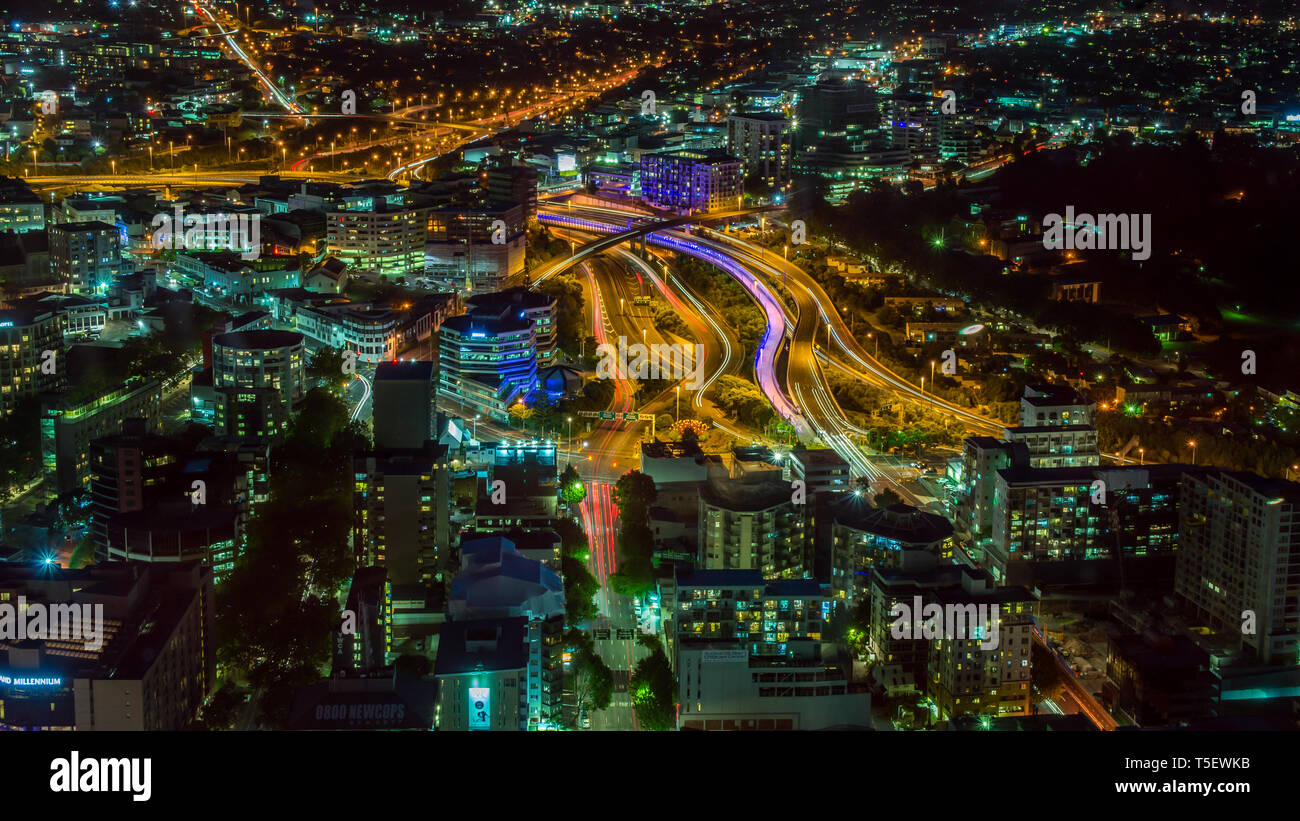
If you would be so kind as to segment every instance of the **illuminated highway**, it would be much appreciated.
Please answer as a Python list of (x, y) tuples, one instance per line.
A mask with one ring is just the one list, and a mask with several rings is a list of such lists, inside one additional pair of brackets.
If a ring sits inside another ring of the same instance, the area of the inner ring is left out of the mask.
[[(782, 416), (793, 423), (801, 441), (820, 440), (848, 462), (854, 475), (898, 483), (870, 462), (853, 438), (865, 432), (851, 424), (833, 397), (814, 352), (818, 332), (829, 325), (820, 297), (826, 298), (820, 287), (809, 287), (805, 276), (792, 275), (796, 269), (779, 270), (761, 257), (727, 245), (665, 228), (648, 233), (648, 242), (706, 260), (739, 281), (763, 309), (768, 321), (767, 332), (756, 356), (755, 373), (761, 389)], [(629, 233), (606, 221), (571, 216), (571, 211), (560, 211), (557, 206), (545, 206), (539, 218), (548, 223), (608, 235), (603, 242), (592, 242), (576, 250), (574, 257), (581, 256), (586, 249), (598, 249)], [(787, 332), (791, 341), (784, 384), (789, 387), (789, 395), (782, 389), (775, 360)], [(790, 290), (798, 308), (793, 326), (787, 321), (788, 309), (772, 293), (783, 285)], [(894, 374), (904, 391), (921, 401), (931, 399)], [(890, 386), (889, 372), (879, 375), (868, 369), (870, 376)], [(832, 338), (841, 341), (832, 324), (828, 329)], [(563, 269), (563, 260), (547, 273)]]
[(194, 8), (208, 18), (216, 28), (232, 54), (255, 74), (270, 96), (282, 107), (294, 114), (301, 114), (305, 112), (303, 108), (289, 99), (283, 92), (242, 49), (235, 40), (233, 35), (239, 31), (237, 27), (229, 30), (225, 29), (218, 21), (215, 15), (203, 4), (195, 1)]
[[(767, 329), (755, 355), (755, 372), (761, 388), (779, 415), (793, 426), (802, 440), (812, 433), (793, 404), (782, 390), (776, 377), (776, 359), (788, 327), (782, 305), (764, 284), (725, 254), (703, 246), (690, 237), (662, 230), (649, 234), (648, 242), (707, 261), (727, 273), (747, 290), (766, 315)], [(541, 222), (609, 235), (578, 248), (574, 255), (547, 266), (537, 279), (542, 280), (569, 267), (574, 261), (610, 248), (638, 232), (647, 233), (645, 228), (619, 231), (616, 225), (543, 211), (538, 215)], [(686, 222), (688, 217), (668, 222)]]

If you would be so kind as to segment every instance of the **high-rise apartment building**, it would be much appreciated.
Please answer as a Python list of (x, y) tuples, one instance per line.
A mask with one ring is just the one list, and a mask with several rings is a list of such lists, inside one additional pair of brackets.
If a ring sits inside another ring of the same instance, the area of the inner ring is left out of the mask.
[[(1300, 664), (1300, 491), (1300, 485), (1243, 472), (1211, 471), (1183, 476), (1179, 509), (1180, 546), (1175, 577), (1175, 592), (1214, 629), (1239, 637), (1241, 645), (1263, 664)], [(1253, 630), (1244, 629), (1248, 612)]]
[(87, 399), (61, 394), (48, 395), (42, 399), (41, 442), (45, 482), (44, 491), (48, 501), (66, 493), (91, 489), (91, 441), (121, 432), (126, 419), (143, 418), (145, 430), (157, 432), (161, 421), (162, 389), (157, 380), (133, 377), (97, 396)]
[(522, 206), (523, 216), (526, 220), (535, 220), (537, 213), (538, 170), (532, 167), (524, 165), (497, 165), (488, 170), (486, 183), (487, 197), (489, 201)]
[(1089, 584), (1135, 580), (1150, 573), (1169, 577), (1179, 536), (1179, 481), (1189, 465), (1151, 465), (1107, 468), (1010, 468), (997, 470), (991, 536), (983, 563), (1001, 584), (1049, 583)]
[(0, 603), (15, 609), (24, 598), (28, 606), (103, 607), (99, 640), (87, 634), (82, 640), (4, 642), (0, 650), (0, 729), (21, 730), (181, 731), (189, 727), (215, 685), (216, 648), (213, 638), (214, 598), (212, 572), (193, 561), (146, 566), (119, 562), (97, 564), (78, 570), (30, 564), (0, 563)]
[(384, 567), (370, 566), (359, 568), (353, 576), (349, 587), (343, 621), (334, 635), (333, 671), (335, 675), (345, 672), (370, 672), (383, 670), (393, 662), (393, 610), (392, 587)]
[(953, 532), (952, 524), (944, 517), (902, 504), (885, 507), (874, 507), (857, 494), (845, 493), (831, 503), (827, 511), (830, 518), (830, 578), (832, 594), (837, 602), (853, 607), (865, 599), (871, 570), (876, 567), (897, 567), (904, 551), (921, 550), (930, 552), (941, 560), (951, 561)]
[(780, 113), (768, 112), (743, 112), (730, 115), (727, 120), (728, 134), (727, 144), (729, 153), (741, 159), (747, 180), (760, 180), (771, 188), (778, 188), (790, 180), (793, 131), (790, 120)]
[(429, 442), (425, 448), (381, 451), (358, 454), (354, 459), (354, 491), (353, 544), (358, 565), (384, 567), (392, 584), (402, 586), (417, 584), (429, 587), (434, 585), (448, 569), (450, 543), (450, 481), (446, 457), (446, 446)]
[(254, 330), (221, 334), (213, 338), (213, 385), (215, 396), (214, 423), (220, 434), (267, 439), (279, 437), (287, 430), (290, 414), (306, 393), (306, 358), (303, 335), (294, 331)]
[(429, 211), (429, 229), (425, 251), (424, 278), (458, 292), (471, 293), (490, 293), (521, 282), (526, 271), (526, 204), (497, 202), (489, 205), (470, 208), (442, 209)]
[(25, 307), (0, 311), (0, 409), (8, 415), (20, 402), (57, 388), (66, 369), (61, 367), (59, 358), (63, 353), (63, 317), (51, 307), (40, 305), (31, 305)]
[(380, 362), (376, 368), (373, 384), (373, 424), (375, 448), (379, 450), (392, 449), (419, 449), (434, 436), (433, 425), (435, 414), (435, 385), (432, 362), (418, 361)]
[[(987, 572), (963, 565), (939, 564), (933, 554), (923, 551), (905, 551), (897, 567), (875, 567), (870, 574), (868, 646), (877, 663), (877, 680), (890, 681), (895, 687), (908, 685), (932, 698), (942, 717), (975, 714), (996, 716), (1029, 714), (1032, 697), (1031, 641), (1038, 599), (1024, 587), (996, 586)], [(934, 625), (934, 637), (917, 636), (914, 630), (895, 629), (901, 622), (927, 619), (927, 614), (914, 612), (918, 603), (924, 608), (936, 604), (943, 615)]]
[(23, 233), (31, 231), (44, 231), (46, 227), (44, 204), (36, 193), (32, 191), (24, 179), (0, 176), (0, 233), (6, 232)]
[(799, 578), (811, 574), (805, 532), (804, 505), (796, 503), (789, 485), (778, 476), (773, 481), (760, 476), (757, 480), (715, 479), (701, 486), (699, 492), (699, 541), (698, 568), (712, 570), (752, 570), (760, 572), (764, 578)]
[(51, 274), (74, 294), (83, 295), (107, 288), (122, 270), (120, 247), (121, 236), (117, 226), (99, 221), (54, 224), (49, 227)]
[(865, 687), (853, 684), (843, 670), (824, 662), (821, 651), (824, 626), (830, 617), (830, 602), (825, 588), (812, 579), (765, 581), (761, 573), (750, 570), (686, 570), (678, 568), (672, 580), (660, 588), (664, 636), (678, 682), (678, 728), (707, 730), (758, 729), (824, 729), (835, 726), (870, 726), (870, 694)]

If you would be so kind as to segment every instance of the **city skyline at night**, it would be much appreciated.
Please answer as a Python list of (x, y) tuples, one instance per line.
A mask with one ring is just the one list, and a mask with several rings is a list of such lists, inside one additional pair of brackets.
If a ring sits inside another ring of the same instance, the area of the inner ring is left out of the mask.
[[(164, 733), (183, 746), (195, 731), (685, 732), (722, 730), (887, 733), (1042, 731), (1132, 740), (1175, 731), (1295, 731), (1300, 689), (1300, 291), (1291, 223), (1300, 206), (1300, 19), (1293, 3), (1234, 0), (783, 0), (682, 2), (58, 0), (0, 9), (0, 730)], [(52, 792), (109, 790), (110, 759), (59, 749)], [(1113, 764), (1114, 778), (1157, 778), (1168, 762), (1156, 754)], [(121, 790), (149, 800), (149, 769)]]

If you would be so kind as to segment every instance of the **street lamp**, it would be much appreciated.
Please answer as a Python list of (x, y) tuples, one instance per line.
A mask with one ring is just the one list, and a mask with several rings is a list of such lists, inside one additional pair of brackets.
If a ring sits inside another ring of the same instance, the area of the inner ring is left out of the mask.
[(1195, 440), (1189, 440), (1188, 444), (1191, 449), (1192, 457), (1192, 464), (1195, 465), (1196, 463), (1196, 448), (1197, 444)]
[(931, 364), (931, 373), (930, 380), (932, 387), (934, 383), (934, 376), (936, 361), (932, 359)]
[(566, 451), (566, 465), (571, 462), (572, 434), (572, 417), (568, 416), (566, 419), (568, 426), (568, 448)]
[(925, 381), (926, 377), (922, 376), (921, 379), (921, 384), (920, 389), (923, 396), (925, 392)]
[(481, 414), (476, 414), (474, 418), (474, 424), (472, 436), (477, 441), (477, 424)]
[(1140, 462), (1140, 466), (1144, 464), (1144, 448), (1139, 448)]
[(680, 396), (681, 386), (677, 384), (676, 389), (676, 396), (675, 417), (675, 421), (679, 421), (680, 407)]

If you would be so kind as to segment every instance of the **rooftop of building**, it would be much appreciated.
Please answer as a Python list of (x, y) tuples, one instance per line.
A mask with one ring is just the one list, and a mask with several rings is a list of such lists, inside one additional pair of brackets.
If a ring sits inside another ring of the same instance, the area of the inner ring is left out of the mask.
[(529, 330), (533, 327), (533, 323), (514, 314), (499, 316), (466, 314), (445, 319), (441, 329), (473, 337), (478, 336), (485, 338), (502, 334)]
[(522, 555), (509, 539), (500, 536), (474, 539), (460, 544), (462, 570), (453, 578), (449, 590), (449, 616), (505, 615), (525, 608), (536, 615), (562, 615), (564, 611), (564, 588), (560, 577), (542, 562)]
[(10, 309), (0, 310), (0, 327), (20, 327), (32, 325), (39, 321), (49, 320), (55, 316), (55, 308), (51, 305), (25, 301)]
[(1257, 474), (1245, 471), (1215, 471), (1220, 475), (1229, 477), (1247, 486), (1254, 492), (1271, 499), (1284, 500), (1293, 504), (1300, 504), (1300, 483), (1285, 480), (1271, 477), (1262, 477)]
[(218, 335), (213, 338), (213, 345), (225, 348), (247, 350), (257, 350), (292, 347), (302, 345), (304, 341), (303, 334), (293, 331), (258, 329), (260, 330), (240, 331)]
[(1148, 633), (1112, 636), (1109, 641), (1110, 652), (1121, 656), (1141, 673), (1208, 668), (1210, 663), (1210, 655), (1187, 636), (1179, 635), (1160, 635)]
[(301, 260), (295, 255), (264, 255), (254, 259), (245, 258), (235, 251), (225, 250), (197, 251), (186, 250), (181, 252), (182, 255), (198, 260), (211, 269), (235, 274), (250, 270), (258, 272), (300, 270)]
[(758, 463), (775, 463), (775, 458), (772, 449), (764, 446), (735, 446), (732, 451), (733, 457), (737, 462)]
[(42, 648), (42, 666), (83, 677), (106, 679), (141, 679), (173, 638), (181, 618), (189, 610), (202, 584), (210, 583), (211, 573), (196, 560), (164, 565), (144, 565), (113, 561), (102, 562), (76, 571), (42, 563), (24, 565), (0, 564), (0, 587), (26, 596), (29, 600), (105, 604), (104, 622), (118, 628), (124, 618), (129, 631), (105, 632), (105, 644), (97, 650), (69, 650), (47, 642), (16, 643), (0, 649), (0, 666), (8, 667), (12, 649)]
[(761, 572), (756, 570), (722, 570), (692, 569), (678, 564), (674, 570), (675, 584), (680, 588), (759, 588), (766, 597), (814, 598), (824, 595), (823, 587), (817, 580), (808, 578), (764, 580)]
[(361, 730), (372, 729), (426, 731), (432, 728), (438, 682), (399, 676), (390, 668), (367, 676), (332, 677), (303, 687), (296, 691), (286, 727), (291, 730)]
[(1021, 400), (1036, 407), (1071, 405), (1087, 405), (1091, 402), (1081, 393), (1071, 386), (1058, 384), (1039, 383), (1026, 386)]
[(561, 544), (562, 538), (555, 530), (515, 527), (507, 530), (483, 530), (469, 529), (461, 531), (461, 545), (486, 540), (503, 540), (512, 543), (516, 549), (521, 551), (542, 550), (553, 550)]
[(88, 231), (110, 231), (116, 234), (118, 229), (115, 225), (96, 220), (87, 221), (58, 223), (49, 225), (49, 230), (53, 233), (68, 233)]
[(1148, 482), (1166, 483), (1176, 481), (1186, 473), (1204, 474), (1213, 471), (1213, 467), (1163, 463), (1146, 465), (1082, 466), (1039, 468), (1020, 465), (998, 470), (998, 476), (1009, 484), (1036, 484), (1089, 483), (1104, 474), (1148, 475)]
[(237, 331), (241, 328), (267, 319), (270, 315), (266, 312), (261, 310), (254, 310), (242, 313), (229, 320), (226, 324), (228, 332), (232, 332)]
[(797, 597), (802, 598), (817, 597), (823, 594), (822, 587), (816, 579), (806, 578), (799, 579), (780, 579), (767, 582), (764, 588), (764, 595), (786, 597)]
[(330, 294), (319, 293), (298, 287), (294, 288), (273, 289), (266, 291), (268, 295), (275, 299), (298, 303), (313, 304), (325, 304), (346, 303), (351, 302), (346, 297)]
[(790, 456), (805, 467), (835, 467), (839, 466), (848, 467), (848, 462), (834, 450), (827, 448), (809, 449), (800, 448), (790, 451)]
[(740, 159), (729, 153), (726, 149), (718, 148), (708, 149), (681, 149), (673, 151), (658, 153), (648, 153), (643, 155), (643, 159), (659, 157), (694, 161), (711, 164), (742, 163)]
[(769, 122), (785, 122), (789, 120), (783, 113), (767, 111), (739, 111), (728, 116), (732, 119), (740, 119), (757, 120)]
[(1071, 433), (1091, 431), (1095, 432), (1096, 428), (1092, 425), (1073, 424), (1069, 425), (1014, 426), (1006, 427), (1008, 436), (1019, 434), (1054, 433)]
[(368, 464), (369, 460), (374, 459), (374, 471), (379, 474), (395, 476), (410, 476), (431, 473), (447, 455), (448, 446), (428, 439), (420, 448), (377, 449), (359, 452), (354, 455), (354, 464), (358, 472), (369, 469)]
[(532, 290), (526, 286), (517, 286), (500, 291), (476, 294), (465, 299), (466, 306), (475, 313), (484, 312), (494, 313), (511, 307), (523, 310), (541, 309), (555, 306), (555, 298), (545, 293)]
[(702, 451), (697, 441), (689, 440), (675, 442), (656, 440), (649, 442), (642, 442), (641, 447), (642, 458), (666, 459), (671, 458), (691, 458), (701, 455)]
[(521, 670), (527, 665), (526, 634), (528, 619), (524, 617), (462, 621), (449, 621), (443, 624), (439, 637), (438, 655), (434, 672), (437, 677), (470, 673)]
[(16, 204), (37, 204), (41, 203), (40, 197), (31, 189), (26, 181), (20, 178), (13, 178), (5, 176), (0, 176), (0, 202)]
[(845, 493), (830, 503), (830, 512), (836, 524), (884, 538), (908, 544), (934, 544), (953, 536), (953, 526), (945, 517), (904, 504), (897, 504), (882, 508), (873, 506), (862, 497), (851, 493)]
[(677, 587), (760, 587), (764, 586), (764, 578), (759, 570), (722, 570), (690, 569), (678, 565), (675, 574)]
[(762, 473), (758, 475), (758, 481), (742, 479), (714, 478), (700, 488), (700, 497), (706, 504), (735, 512), (755, 512), (769, 509), (781, 505), (792, 503), (792, 493), (790, 484), (780, 480), (779, 474), (774, 477), (777, 481), (766, 480)]
[(374, 381), (377, 383), (381, 381), (414, 381), (431, 383), (433, 379), (434, 363), (430, 361), (384, 361), (377, 364)]

